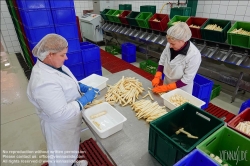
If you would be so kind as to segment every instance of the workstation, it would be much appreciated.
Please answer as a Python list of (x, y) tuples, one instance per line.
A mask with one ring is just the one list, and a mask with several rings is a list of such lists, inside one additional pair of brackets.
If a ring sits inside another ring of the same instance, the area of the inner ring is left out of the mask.
[[(248, 1), (225, 2), (176, 0), (169, 2), (155, 1), (151, 2), (139, 1), (129, 1), (125, 4), (121, 1), (76, 1), (70, 0), (62, 1), (48, 0), (38, 1), (17, 0), (1, 2), (2, 15), (1, 30), (1, 104), (2, 150), (8, 154), (3, 155), (2, 165), (14, 164), (19, 165), (69, 165), (173, 165), (177, 166), (184, 165), (249, 165), (249, 149), (250, 81), (250, 68), (249, 5)], [(14, 155), (17, 160), (9, 160), (11, 151), (26, 154), (25, 149), (43, 156), (47, 150), (48, 155), (38, 162), (38, 157), (22, 159)], [(74, 156), (71, 161), (51, 157), (65, 151)], [(238, 149), (241, 153), (238, 162), (229, 156)], [(66, 101), (59, 99), (64, 95), (57, 93), (58, 87), (62, 87)], [(38, 73), (49, 71), (54, 74), (42, 76)], [(178, 52), (192, 47), (194, 52)], [(173, 66), (178, 66), (178, 72), (174, 74)], [(170, 62), (162, 61), (165, 54)], [(53, 83), (45, 86), (39, 86), (47, 82)], [(59, 52), (62, 58), (55, 59)], [(63, 127), (62, 134), (57, 127)], [(70, 125), (61, 123), (66, 120)], [(177, 40), (181, 45), (176, 46)], [(181, 64), (175, 63), (179, 59)]]

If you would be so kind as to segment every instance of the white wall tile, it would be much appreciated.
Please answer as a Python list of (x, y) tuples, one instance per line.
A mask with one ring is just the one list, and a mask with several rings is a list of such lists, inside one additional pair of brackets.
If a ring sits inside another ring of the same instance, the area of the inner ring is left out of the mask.
[(16, 31), (14, 30), (8, 29), (8, 32), (10, 36), (12, 35), (16, 35)]
[(205, 5), (212, 4), (214, 2), (210, 0), (206, 0), (205, 3)]
[(10, 41), (5, 41), (5, 44), (7, 48), (13, 47), (12, 46), (12, 42)]
[(1, 30), (1, 32), (3, 36), (3, 37), (8, 36), (9, 36), (8, 30)]
[(238, 6), (236, 10), (236, 11), (235, 15), (244, 16), (246, 12), (247, 6)]
[(209, 18), (217, 19), (215, 18), (217, 18), (217, 14), (210, 14)]
[(231, 0), (233, 1), (230, 0), (229, 3), (230, 7), (232, 5), (233, 6), (238, 5), (238, 1)]
[(204, 12), (206, 13), (210, 13), (211, 9), (211, 5), (205, 5), (204, 8)]
[(208, 13), (203, 13), (203, 17), (208, 18), (209, 18), (210, 14)]
[(246, 16), (244, 17), (244, 21), (245, 21), (249, 22), (250, 20), (250, 16)]
[(12, 41), (14, 40), (18, 40), (17, 35), (13, 35), (11, 36), (10, 37)]
[(238, 6), (242, 5), (243, 6), (247, 6), (249, 1), (245, 0), (241, 0), (238, 2)]
[(218, 14), (217, 17), (217, 19), (225, 19), (226, 15), (222, 14)]
[(19, 46), (19, 41), (18, 40), (14, 40), (13, 42), (12, 40), (12, 44), (15, 48), (15, 46)]
[(229, 2), (228, 0), (221, 0), (220, 6), (221, 5), (228, 6)]
[(234, 15), (236, 11), (237, 7), (238, 6), (228, 6), (227, 10), (227, 14), (232, 15)]
[(234, 15), (229, 15), (227, 14), (225, 19), (227, 20), (231, 20), (229, 21), (234, 20)]
[(220, 6), (219, 10), (219, 14), (226, 14), (227, 12), (227, 6)]
[[(250, 16), (250, 2), (246, 10), (245, 16)], [(250, 21), (250, 20), (249, 19), (249, 21)]]
[(217, 14), (219, 10), (219, 6), (217, 5), (213, 5), (212, 4), (210, 13), (214, 13), (215, 14), (216, 13)]
[(235, 16), (234, 19), (236, 21), (240, 20), (244, 20), (244, 16)]
[(215, 5), (219, 5), (220, 4), (220, 0), (213, 0), (213, 3), (211, 4)]
[(196, 15), (196, 17), (203, 17), (203, 13), (201, 12), (197, 12)]

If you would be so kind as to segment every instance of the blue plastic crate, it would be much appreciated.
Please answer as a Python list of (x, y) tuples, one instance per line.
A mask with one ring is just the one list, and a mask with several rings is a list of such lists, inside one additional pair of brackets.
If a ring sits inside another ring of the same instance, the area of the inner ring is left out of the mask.
[(66, 39), (68, 42), (68, 52), (74, 52), (80, 50), (80, 47), (79, 38), (71, 39), (67, 39), (66, 37)]
[(30, 28), (45, 26), (54, 26), (54, 25), (51, 12), (49, 9), (30, 10), (25, 10), (19, 9), (19, 10), (23, 25)]
[(76, 38), (80, 37), (78, 35), (78, 31), (77, 24), (68, 24), (66, 25), (55, 25), (55, 32), (60, 35), (64, 37), (65, 38)]
[(70, 65), (69, 66), (65, 65), (68, 67), (75, 77), (84, 75), (85, 77), (85, 74), (83, 68), (83, 63), (78, 63), (80, 64)]
[(42, 27), (31, 28), (24, 26), (23, 25), (25, 32), (26, 36), (29, 41), (33, 43), (38, 42), (46, 35), (51, 33), (55, 33), (55, 31), (54, 26), (50, 26)]
[(80, 75), (82, 76), (76, 76), (74, 77), (78, 80), (76, 81), (79, 81), (85, 78), (87, 76), (83, 75)]
[(136, 54), (136, 46), (134, 44), (127, 42), (128, 43), (123, 43), (122, 46), (122, 54), (126, 54), (128, 56), (132, 55), (135, 56)]
[(136, 62), (136, 56), (131, 55), (133, 56), (122, 54), (122, 60), (127, 61), (125, 62), (131, 63)]
[(20, 9), (49, 9), (50, 7), (49, 1), (47, 0), (16, 0), (17, 6)]
[(96, 74), (102, 76), (102, 70), (100, 70), (91, 72), (87, 75), (84, 76), (87, 77), (93, 74)]
[(74, 8), (74, 0), (50, 0), (50, 5), (52, 9), (57, 8), (62, 8), (69, 7)]
[(86, 63), (83, 65), (85, 76), (88, 76), (96, 72), (96, 71), (100, 71), (102, 69), (101, 65), (101, 61), (99, 60), (95, 61), (93, 61), (89, 63)]
[(93, 73), (91, 74), (96, 74), (102, 76), (102, 70), (98, 70), (100, 71), (96, 71)]
[(97, 45), (91, 44), (87, 45), (81, 46), (82, 54), (83, 63), (88, 63), (92, 61), (100, 60), (100, 49)]
[(247, 108), (249, 108), (250, 106), (250, 99), (246, 100), (246, 101), (242, 103), (241, 107), (238, 113), (239, 114)]
[(59, 9), (51, 9), (52, 13), (54, 24), (60, 25), (61, 24), (72, 24), (76, 23), (76, 18), (75, 9), (73, 8), (61, 8)]
[(66, 54), (68, 58), (64, 63), (66, 66), (69, 66), (77, 64), (82, 63), (82, 56), (81, 52), (82, 53), (80, 49), (79, 51), (73, 52), (69, 52)]
[(94, 43), (89, 42), (85, 41), (87, 42), (81, 42), (80, 45), (81, 46), (92, 44)]
[(217, 163), (211, 159), (199, 150), (197, 149), (194, 150), (179, 161), (178, 162), (173, 165), (175, 166), (217, 166), (221, 165)]
[(34, 47), (35, 47), (38, 42), (33, 43), (33, 42), (28, 41), (29, 49), (32, 51)]
[(202, 76), (198, 74), (197, 73), (194, 79), (194, 82), (192, 95), (204, 101), (205, 102), (207, 103), (200, 108), (205, 109), (209, 106), (208, 105), (210, 100), (211, 92), (212, 94), (213, 81), (210, 80), (205, 77)]

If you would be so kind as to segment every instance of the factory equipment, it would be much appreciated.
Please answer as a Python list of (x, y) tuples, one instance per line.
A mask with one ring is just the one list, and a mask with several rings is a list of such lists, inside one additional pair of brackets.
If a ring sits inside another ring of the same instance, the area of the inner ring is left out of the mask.
[[(202, 56), (202, 62), (198, 72), (203, 75), (235, 87), (232, 97), (231, 103), (233, 102), (237, 94), (239, 89), (250, 92), (250, 49), (242, 48), (234, 46), (229, 45), (225, 43), (219, 43), (205, 40), (201, 39), (196, 39), (192, 38), (191, 40), (197, 47), (200, 51)], [(123, 42), (131, 42), (137, 44), (137, 50), (145, 55), (147, 60), (148, 57), (153, 57), (159, 59), (162, 52), (167, 43), (166, 36), (166, 32), (161, 32), (154, 30), (150, 30), (142, 28), (131, 26), (119, 24), (113, 25), (115, 24), (107, 21), (103, 26), (104, 33), (109, 33), (111, 34), (111, 38), (115, 35), (117, 39)], [(111, 31), (115, 26), (120, 32)], [(110, 37), (109, 35), (105, 35), (105, 43)], [(111, 26), (113, 26), (113, 28), (107, 28)]]
[(103, 0), (99, 1), (93, 0), (93, 13), (96, 14), (100, 14), (100, 11), (103, 11), (105, 9), (112, 9), (114, 6), (114, 1), (107, 0)]
[(88, 14), (84, 14), (80, 19), (81, 32), (82, 36), (82, 37), (90, 40), (94, 42), (98, 42), (103, 41), (103, 33), (101, 27), (101, 16), (97, 14), (86, 13)]

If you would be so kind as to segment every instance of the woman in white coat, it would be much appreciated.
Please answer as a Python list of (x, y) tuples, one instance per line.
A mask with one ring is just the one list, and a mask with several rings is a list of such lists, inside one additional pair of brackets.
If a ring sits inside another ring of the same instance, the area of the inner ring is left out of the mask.
[[(191, 38), (192, 34), (187, 24), (183, 22), (174, 25), (167, 30), (167, 38), (168, 42), (165, 49), (161, 55), (157, 71), (153, 80), (152, 79), (153, 92), (158, 93), (166, 92), (174, 89), (179, 88), (191, 94), (193, 89), (193, 81), (196, 74), (199, 68), (201, 61), (201, 55), (199, 51), (193, 43), (189, 39)], [(165, 75), (163, 85), (159, 86), (160, 81), (163, 72)]]
[[(79, 162), (75, 162), (77, 158), (79, 149), (80, 137), (82, 118), (82, 112), (84, 105), (93, 100), (98, 90), (79, 83), (69, 69), (63, 65), (65, 60), (67, 60), (67, 56), (68, 44), (65, 38), (56, 34), (49, 34), (44, 37), (34, 48), (32, 51), (33, 55), (37, 57), (37, 62), (33, 67), (27, 90), (27, 94), (30, 101), (36, 108), (37, 113), (40, 119), (41, 127), (44, 136), (47, 144), (48, 160), (50, 166), (70, 166), (74, 163), (76, 165), (87, 165), (87, 161), (81, 159)], [(85, 93), (83, 97), (81, 93)]]

